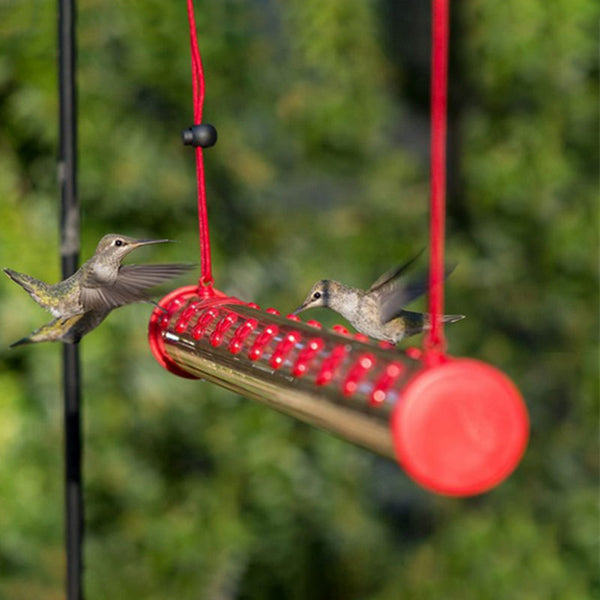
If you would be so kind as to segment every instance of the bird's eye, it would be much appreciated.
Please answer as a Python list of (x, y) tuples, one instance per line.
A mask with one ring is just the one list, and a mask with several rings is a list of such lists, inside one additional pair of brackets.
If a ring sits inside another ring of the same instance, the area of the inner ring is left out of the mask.
[(313, 299), (317, 300), (321, 297), (321, 293), (319, 292), (315, 292), (313, 295)]
[(123, 246), (124, 244), (123, 240), (119, 239), (118, 239), (114, 241), (114, 245), (118, 247)]

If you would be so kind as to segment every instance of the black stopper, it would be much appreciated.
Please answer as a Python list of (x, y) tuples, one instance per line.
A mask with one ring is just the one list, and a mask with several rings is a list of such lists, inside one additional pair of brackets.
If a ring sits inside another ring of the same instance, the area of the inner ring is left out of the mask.
[(204, 122), (204, 124), (194, 125), (182, 132), (183, 145), (190, 145), (197, 147), (207, 148), (213, 146), (217, 141), (218, 137), (216, 128), (212, 125)]

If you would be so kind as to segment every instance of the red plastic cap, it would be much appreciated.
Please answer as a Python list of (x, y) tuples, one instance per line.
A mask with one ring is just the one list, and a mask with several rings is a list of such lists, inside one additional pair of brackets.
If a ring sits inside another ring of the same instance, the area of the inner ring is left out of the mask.
[[(173, 362), (165, 351), (164, 344), (161, 333), (160, 321), (166, 315), (162, 310), (155, 308), (150, 317), (148, 334), (149, 338), (149, 345), (152, 353), (161, 366), (168, 370), (172, 373), (185, 378), (196, 379), (198, 378), (187, 373), (180, 368)], [(198, 286), (186, 286), (172, 291), (165, 296), (158, 302), (159, 306), (166, 310), (170, 303), (174, 300), (179, 300), (183, 303), (191, 297), (197, 294)]]
[(437, 493), (458, 496), (476, 495), (490, 489), (502, 481), (515, 469), (523, 454), (527, 443), (529, 427), (527, 411), (519, 391), (503, 373), (487, 364), (471, 359), (456, 359), (421, 372), (407, 384), (392, 416), (392, 435), (398, 460), (409, 475), (423, 486)]
[(178, 303), (182, 306), (193, 297), (197, 300), (197, 310), (203, 309), (213, 304), (233, 303), (238, 304), (242, 302), (236, 298), (227, 297), (224, 293), (212, 288), (199, 288), (196, 284), (176, 289), (164, 296), (157, 304), (163, 309), (155, 308), (150, 318), (148, 333), (150, 350), (159, 364), (172, 373), (185, 378), (196, 379), (199, 378), (188, 373), (179, 367), (170, 357), (166, 351), (162, 334), (162, 320), (167, 316), (167, 324), (174, 311), (173, 305)]

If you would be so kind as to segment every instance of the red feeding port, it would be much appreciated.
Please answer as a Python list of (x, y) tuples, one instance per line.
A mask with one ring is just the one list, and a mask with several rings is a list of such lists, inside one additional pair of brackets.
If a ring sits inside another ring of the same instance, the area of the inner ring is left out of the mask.
[(379, 404), (385, 401), (388, 392), (406, 368), (400, 362), (391, 362), (385, 369), (383, 373), (376, 382), (371, 393), (370, 400), (373, 405)]
[(235, 314), (228, 314), (221, 318), (213, 332), (210, 337), (210, 341), (211, 345), (215, 347), (219, 345), (223, 340), (224, 336), (227, 332), (236, 322), (238, 318)]
[(366, 353), (361, 355), (358, 360), (350, 370), (343, 385), (343, 391), (344, 395), (348, 396), (355, 392), (361, 380), (375, 364), (375, 357), (370, 353)]
[(304, 347), (300, 352), (292, 371), (294, 376), (299, 377), (305, 374), (309, 367), (311, 362), (315, 357), (323, 348), (325, 344), (323, 340), (319, 338), (312, 338)]
[(266, 347), (267, 347), (279, 332), (279, 327), (275, 325), (268, 325), (260, 334), (249, 351), (248, 356), (251, 360), (255, 361), (262, 357)]
[(255, 319), (249, 319), (242, 324), (236, 331), (234, 336), (229, 345), (229, 350), (232, 354), (236, 354), (240, 352), (247, 337), (255, 330), (258, 325), (258, 321)]
[(299, 334), (295, 332), (291, 332), (281, 341), (273, 353), (269, 364), (275, 369), (281, 367), (287, 357), (291, 352), (293, 348), (297, 345), (301, 338)]

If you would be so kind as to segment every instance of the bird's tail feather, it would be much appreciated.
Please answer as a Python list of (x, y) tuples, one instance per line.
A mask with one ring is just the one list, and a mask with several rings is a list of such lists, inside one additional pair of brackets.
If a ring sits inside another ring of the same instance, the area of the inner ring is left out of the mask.
[[(404, 333), (405, 337), (411, 336), (431, 329), (431, 318), (429, 313), (422, 313), (407, 311), (403, 311), (404, 326), (405, 330)], [(442, 315), (442, 323), (453, 323), (464, 318), (464, 315)]]
[[(451, 315), (442, 315), (442, 323), (453, 323), (460, 320), (464, 319), (466, 315), (449, 314)], [(431, 315), (428, 313), (424, 313), (424, 329), (431, 329)]]
[(24, 337), (16, 341), (9, 345), (10, 350), (11, 349), (17, 347), (21, 345), (30, 344), (34, 342), (28, 337)]
[(442, 318), (442, 322), (445, 323), (453, 323), (457, 321), (461, 320), (465, 318), (465, 315), (443, 315)]
[(8, 268), (3, 268), (4, 272), (15, 282), (26, 290), (29, 294), (33, 294), (42, 289), (47, 287), (47, 284), (35, 278), (23, 273), (20, 273)]

